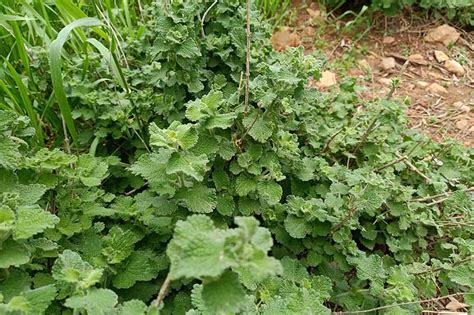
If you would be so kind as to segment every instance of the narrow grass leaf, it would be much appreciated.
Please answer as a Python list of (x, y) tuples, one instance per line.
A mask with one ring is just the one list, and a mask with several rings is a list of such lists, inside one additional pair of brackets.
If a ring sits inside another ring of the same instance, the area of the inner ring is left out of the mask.
[(116, 62), (116, 58), (114, 58), (113, 53), (100, 42), (93, 38), (91, 38), (87, 40), (87, 42), (94, 46), (101, 54), (107, 63), (111, 71), (113, 76), (122, 87), (127, 90), (127, 85), (124, 77), (121, 71), (120, 70), (120, 65)]
[(103, 25), (102, 22), (95, 18), (82, 18), (71, 23), (62, 29), (55, 40), (51, 43), (49, 51), (50, 61), (50, 67), (54, 92), (66, 125), (74, 141), (77, 141), (77, 131), (72, 116), (70, 107), (66, 95), (63, 83), (62, 72), (62, 61), (61, 59), (62, 49), (70, 34), (75, 29), (81, 27), (90, 27)]
[(14, 35), (14, 39), (15, 37), (17, 51), (22, 62), (23, 63), (23, 67), (27, 74), (31, 77), (30, 68), (29, 58), (25, 48), (25, 44), (24, 41), (23, 36), (18, 25), (16, 21), (12, 21), (10, 22)]
[(18, 89), (20, 96), (22, 102), (20, 106), (25, 113), (27, 114), (30, 119), (32, 125), (35, 129), (37, 138), (40, 143), (44, 143), (43, 131), (40, 125), (37, 114), (34, 109), (31, 102), (28, 89), (25, 85), (21, 79), (21, 76), (17, 72), (13, 66), (6, 60), (5, 61), (8, 68), (10, 76), (13, 78)]

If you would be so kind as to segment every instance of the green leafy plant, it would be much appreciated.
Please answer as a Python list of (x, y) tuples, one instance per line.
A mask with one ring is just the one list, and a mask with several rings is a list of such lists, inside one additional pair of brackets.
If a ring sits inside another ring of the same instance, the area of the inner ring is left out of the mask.
[[(74, 37), (63, 45), (62, 82), (78, 137), (69, 149), (61, 150), (64, 132), (52, 131), (45, 148), (32, 138), (39, 130), (28, 114), (6, 105), (0, 111), (0, 313), (12, 314), (327, 314), (333, 311), (356, 311), (389, 305), (393, 313), (420, 313), (421, 307), (417, 301), (455, 293), (468, 297), (473, 288), (473, 151), (453, 142), (439, 144), (407, 128), (403, 105), (389, 96), (369, 102), (359, 99), (353, 79), (342, 82), (337, 92), (322, 93), (308, 86), (309, 77), (317, 77), (323, 61), (305, 55), (301, 47), (277, 54), (270, 48), (268, 26), (259, 20), (258, 11), (249, 11), (252, 45), (247, 49), (247, 14), (243, 1), (221, 0), (210, 10), (211, 2), (175, 1), (144, 3), (137, 13), (123, 5), (99, 13), (66, 1), (49, 8), (70, 22), (83, 20), (85, 14), (107, 14), (106, 25), (115, 31), (121, 48), (104, 53), (99, 43), (108, 48), (103, 28), (77, 29), (77, 41), (95, 46), (83, 55), (76, 53)], [(30, 74), (37, 79), (50, 70), (49, 44), (30, 48), (38, 53)], [(251, 70), (247, 88), (245, 81), (247, 51)], [(53, 92), (52, 81), (43, 78), (44, 91)], [(24, 77), (29, 71), (14, 63), (15, 71)], [(60, 117), (61, 111), (50, 106), (51, 117)], [(123, 73), (120, 81), (114, 69)], [(132, 28), (135, 36), (125, 37)], [(52, 27), (60, 22), (51, 18)]]

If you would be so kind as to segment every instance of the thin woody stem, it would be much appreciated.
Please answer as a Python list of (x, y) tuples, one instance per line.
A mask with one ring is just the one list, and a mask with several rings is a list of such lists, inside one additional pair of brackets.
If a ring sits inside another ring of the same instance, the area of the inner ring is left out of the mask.
[(244, 110), (245, 115), (247, 115), (248, 111), (249, 101), (249, 92), (250, 70), (250, 61), (251, 39), (250, 18), (250, 0), (246, 0), (246, 35), (247, 39), (246, 48), (246, 68), (245, 89)]

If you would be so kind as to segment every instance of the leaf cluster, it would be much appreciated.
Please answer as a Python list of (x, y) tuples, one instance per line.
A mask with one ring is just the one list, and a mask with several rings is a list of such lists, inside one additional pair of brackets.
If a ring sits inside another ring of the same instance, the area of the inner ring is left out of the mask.
[[(30, 138), (33, 133), (28, 117), (1, 110), (0, 120), (0, 312), (7, 314), (154, 314), (324, 314), (340, 310), (354, 311), (391, 303), (403, 303), (455, 292), (473, 292), (474, 263), (472, 182), (474, 178), (473, 151), (455, 142), (438, 143), (408, 128), (403, 106), (397, 100), (360, 100), (357, 87), (350, 78), (342, 83), (338, 92), (322, 93), (308, 86), (309, 77), (318, 77), (321, 62), (298, 47), (281, 54), (269, 50), (265, 27), (252, 10), (252, 34), (250, 103), (244, 106), (241, 75), (245, 61), (245, 8), (238, 0), (221, 0), (206, 14), (210, 4), (204, 1), (171, 1), (166, 8), (159, 2), (144, 6), (141, 37), (125, 39), (123, 45), (129, 67), (123, 70), (130, 87), (129, 92), (114, 80), (100, 56), (91, 56), (86, 66), (97, 70), (79, 78), (76, 65), (87, 62), (77, 57), (64, 64), (64, 71), (72, 76), (67, 89), (81, 140), (69, 154), (57, 148), (39, 148)], [(416, 303), (398, 307), (399, 312), (418, 314), (422, 308)]]

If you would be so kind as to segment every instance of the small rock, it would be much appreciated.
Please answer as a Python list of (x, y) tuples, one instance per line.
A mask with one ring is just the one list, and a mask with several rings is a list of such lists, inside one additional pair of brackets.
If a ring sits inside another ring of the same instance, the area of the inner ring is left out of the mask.
[(388, 45), (390, 45), (394, 43), (395, 42), (395, 38), (390, 36), (387, 36), (383, 38), (383, 44)]
[(442, 86), (436, 83), (433, 83), (427, 87), (427, 91), (436, 94), (447, 94), (448, 92), (448, 90)]
[(440, 42), (444, 44), (446, 46), (451, 45), (449, 44), (454, 43), (459, 39), (460, 35), (458, 31), (454, 28), (446, 24), (443, 25), (435, 28), (428, 32), (428, 33), (425, 37), (425, 41), (430, 42)]
[(424, 81), (419, 81), (418, 80), (417, 85), (422, 88), (425, 88), (430, 84)]
[(316, 82), (316, 86), (319, 88), (326, 88), (334, 85), (337, 84), (336, 77), (335, 73), (334, 73), (330, 71), (323, 71), (322, 76), (318, 82)]
[(394, 58), (393, 57), (389, 57), (387, 58), (383, 58), (381, 64), (381, 65), (383, 69), (388, 70), (396, 67), (396, 62)]
[(422, 56), (424, 55), (417, 54), (413, 54), (408, 57), (408, 61), (415, 63), (422, 64), (426, 64), (425, 57)]
[(288, 28), (282, 28), (282, 29), (273, 33), (271, 40), (272, 42), (273, 48), (278, 51), (282, 51), (288, 48), (289, 47), (295, 47), (300, 45), (301, 43), (300, 37), (296, 33), (290, 32), (292, 31)]
[(466, 113), (469, 113), (470, 111), (470, 107), (466, 105), (462, 104), (464, 103), (460, 101), (456, 102), (455, 102), (451, 105), (457, 109), (462, 111)]
[(456, 126), (459, 130), (463, 130), (469, 127), (470, 127), (470, 123), (468, 119), (463, 119), (459, 120), (456, 124)]
[(384, 85), (390, 85), (392, 84), (392, 80), (388, 78), (381, 78), (377, 81), (380, 83)]
[(444, 66), (446, 69), (447, 70), (459, 76), (463, 76), (465, 74), (465, 70), (461, 64), (460, 65), (457, 61), (451, 60), (449, 60), (445, 62)]
[(435, 50), (434, 53), (434, 55), (436, 59), (439, 63), (442, 63), (450, 59), (449, 56), (442, 51), (438, 50)]

